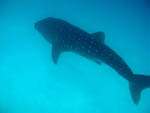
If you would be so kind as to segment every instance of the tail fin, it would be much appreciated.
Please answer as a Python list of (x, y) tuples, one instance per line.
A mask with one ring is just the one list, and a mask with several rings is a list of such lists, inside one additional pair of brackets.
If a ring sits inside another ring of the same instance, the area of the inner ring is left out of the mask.
[(132, 80), (130, 82), (130, 90), (131, 96), (135, 104), (137, 105), (140, 99), (141, 93), (143, 89), (144, 91), (144, 89), (149, 87), (150, 89), (150, 76), (140, 75), (134, 75)]

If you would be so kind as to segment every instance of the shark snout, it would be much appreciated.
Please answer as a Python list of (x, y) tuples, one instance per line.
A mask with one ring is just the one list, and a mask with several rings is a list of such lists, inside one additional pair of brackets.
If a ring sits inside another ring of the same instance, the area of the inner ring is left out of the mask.
[(35, 29), (39, 30), (41, 27), (41, 22), (39, 21), (37, 22), (36, 22), (34, 26), (35, 28)]

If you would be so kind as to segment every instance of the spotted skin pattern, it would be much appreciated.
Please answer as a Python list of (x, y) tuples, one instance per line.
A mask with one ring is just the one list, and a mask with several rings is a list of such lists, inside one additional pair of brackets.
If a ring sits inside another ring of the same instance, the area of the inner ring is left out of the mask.
[(128, 66), (119, 55), (118, 55), (111, 49), (106, 45), (105, 46), (104, 42), (97, 41), (96, 38), (102, 38), (100, 37), (92, 37), (92, 34), (90, 34), (68, 23), (62, 20), (58, 22), (53, 26), (57, 25), (57, 30), (60, 38), (58, 39), (56, 45), (64, 51), (68, 51), (76, 53), (89, 59), (92, 60), (97, 63), (100, 64), (101, 61), (107, 64), (114, 69), (125, 78), (127, 79), (131, 79), (131, 77), (133, 74), (131, 70)]
[(99, 32), (92, 34), (88, 33), (73, 25), (63, 20), (55, 18), (47, 18), (40, 21), (39, 21), (35, 24), (35, 28), (44, 36), (46, 40), (52, 44), (52, 58), (54, 63), (56, 64), (58, 60), (61, 53), (66, 51), (73, 52), (86, 58), (93, 61), (98, 64), (101, 64), (101, 62), (105, 63), (111, 67), (123, 77), (128, 80), (130, 85), (129, 89), (130, 89), (131, 96), (135, 104), (138, 104), (140, 98), (141, 92), (144, 89), (150, 87), (150, 76), (137, 74), (133, 74), (133, 73), (129, 67), (121, 57), (108, 46), (104, 43), (104, 34), (103, 32)]
[[(47, 37), (46, 39), (52, 43), (56, 48), (60, 48), (58, 49), (63, 52), (66, 51), (74, 52), (75, 53), (85, 57), (91, 60), (92, 60), (98, 64), (101, 64), (102, 61), (114, 69), (125, 78), (127, 79), (131, 79), (131, 77), (133, 74), (131, 70), (128, 66), (119, 55), (118, 55), (111, 49), (102, 41), (101, 40), (102, 37), (93, 37), (93, 35), (86, 32), (75, 26), (74, 26), (67, 22), (63, 20), (52, 18), (48, 18), (43, 21), (41, 23), (41, 21), (37, 23), (39, 27), (39, 23), (40, 24), (40, 32), (42, 31), (42, 34), (46, 36)], [(53, 37), (53, 35), (51, 36), (48, 34), (55, 34)], [(53, 38), (51, 41), (50, 38)], [(45, 29), (45, 26), (48, 26), (46, 27)], [(44, 26), (44, 27), (41, 27), (42, 26)], [(49, 31), (46, 30), (48, 29)], [(46, 25), (44, 24), (46, 23)]]

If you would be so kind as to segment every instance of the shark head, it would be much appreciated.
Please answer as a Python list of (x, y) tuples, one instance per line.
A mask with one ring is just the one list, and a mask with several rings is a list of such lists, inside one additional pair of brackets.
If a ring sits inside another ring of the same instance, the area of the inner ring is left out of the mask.
[(59, 33), (59, 28), (58, 27), (59, 23), (58, 19), (52, 18), (48, 18), (41, 20), (35, 23), (35, 29), (41, 33), (46, 39), (47, 40), (51, 43), (55, 42), (56, 40), (57, 42), (57, 38)]

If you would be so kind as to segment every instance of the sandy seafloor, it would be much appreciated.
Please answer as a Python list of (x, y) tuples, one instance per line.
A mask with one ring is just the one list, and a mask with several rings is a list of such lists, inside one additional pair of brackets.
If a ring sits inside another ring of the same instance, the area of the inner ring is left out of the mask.
[(104, 31), (106, 36), (105, 43), (108, 45), (122, 57), (136, 74), (141, 74), (150, 75), (150, 25), (149, 21), (150, 13), (150, 6), (147, 0), (0, 0), (0, 113), (150, 113), (150, 89), (146, 89), (142, 93), (140, 101), (138, 105), (133, 104), (129, 91), (128, 81), (123, 78), (106, 64), (98, 65), (89, 60), (70, 52), (62, 54), (57, 65), (52, 62), (51, 55), (51, 45), (35, 30), (34, 25), (37, 21), (47, 17), (55, 17), (63, 19), (73, 24), (90, 33), (93, 33), (99, 31)]

